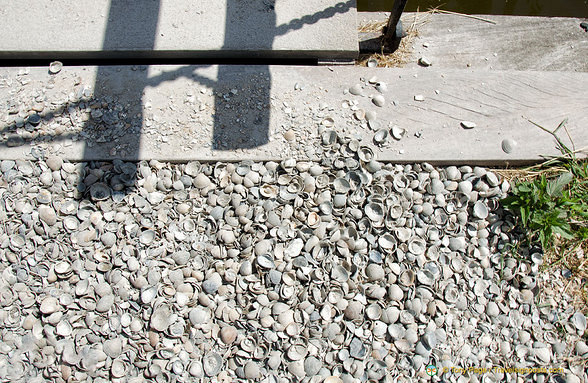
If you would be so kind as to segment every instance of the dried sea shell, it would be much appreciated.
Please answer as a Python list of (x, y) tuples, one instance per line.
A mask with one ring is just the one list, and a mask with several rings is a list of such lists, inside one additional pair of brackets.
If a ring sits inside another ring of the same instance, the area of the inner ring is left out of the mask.
[(515, 149), (517, 145), (517, 142), (514, 140), (510, 138), (505, 138), (507, 139), (502, 140), (501, 145), (502, 150), (506, 153), (508, 154), (512, 153)]
[(385, 104), (385, 98), (381, 95), (377, 94), (379, 95), (375, 95), (372, 99), (373, 104), (379, 107), (383, 107)]
[(90, 195), (93, 201), (100, 201), (105, 200), (110, 197), (111, 193), (111, 189), (106, 184), (102, 183), (94, 183), (90, 188)]

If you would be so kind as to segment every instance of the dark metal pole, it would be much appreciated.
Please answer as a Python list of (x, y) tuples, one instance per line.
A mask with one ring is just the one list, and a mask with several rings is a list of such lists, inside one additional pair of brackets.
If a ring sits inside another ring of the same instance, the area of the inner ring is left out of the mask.
[(403, 36), (396, 36), (396, 28), (408, 0), (395, 0), (391, 14), (388, 21), (383, 40), (383, 46), (390, 48), (394, 46), (396, 40)]

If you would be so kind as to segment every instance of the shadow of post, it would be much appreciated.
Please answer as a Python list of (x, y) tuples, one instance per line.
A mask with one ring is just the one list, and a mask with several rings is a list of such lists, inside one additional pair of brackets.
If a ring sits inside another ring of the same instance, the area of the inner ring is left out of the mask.
[[(238, 67), (237, 71), (235, 67), (223, 65), (219, 67), (217, 79), (218, 86), (216, 90), (212, 146), (213, 150), (230, 150), (254, 148), (268, 143), (269, 137), (270, 110), (271, 77), (269, 65), (260, 65), (253, 68)], [(227, 0), (225, 24), (225, 38), (223, 46), (223, 52), (250, 51), (253, 55), (256, 49), (271, 51), (276, 31), (275, 0), (267, 0), (260, 4), (263, 8), (256, 12), (251, 12), (252, 3), (235, 0)], [(247, 75), (238, 71), (247, 71)]]
[[(130, 86), (111, 83), (117, 79), (111, 75), (112, 67), (102, 65), (98, 67), (94, 84), (92, 105), (98, 109), (86, 123), (82, 130), (85, 140), (82, 160), (89, 161), (104, 157), (103, 149), (99, 149), (94, 143), (111, 142), (113, 146), (108, 154), (114, 159), (117, 155), (117, 147), (125, 152), (125, 158), (130, 161), (137, 161), (139, 157), (143, 119), (142, 95), (148, 82), (148, 73), (146, 68), (139, 68), (137, 77), (132, 78), (135, 83)], [(124, 51), (132, 48), (140, 51), (147, 52), (155, 48), (160, 6), (160, 0), (144, 0), (139, 2), (130, 0), (111, 0), (102, 48), (104, 54), (110, 58), (121, 58)], [(136, 167), (123, 167), (120, 181), (126, 186), (133, 186), (136, 176)], [(116, 93), (125, 92), (125, 100), (131, 101), (123, 108), (116, 103)], [(84, 179), (78, 181), (78, 190), (83, 193), (86, 189)], [(121, 119), (121, 114), (130, 117)], [(84, 177), (83, 171), (80, 178)], [(124, 142), (120, 139), (125, 138)]]

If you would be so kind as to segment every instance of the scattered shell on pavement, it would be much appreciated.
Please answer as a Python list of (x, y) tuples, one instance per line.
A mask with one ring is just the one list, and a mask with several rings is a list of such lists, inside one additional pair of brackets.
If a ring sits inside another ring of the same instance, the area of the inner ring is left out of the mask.
[[(586, 330), (586, 316), (557, 301), (535, 305), (541, 284), (538, 268), (543, 258), (539, 250), (522, 249), (516, 258), (509, 251), (520, 235), (515, 229), (515, 220), (499, 203), (510, 185), (487, 168), (451, 165), (442, 169), (428, 164), (391, 164), (376, 161), (378, 147), (349, 133), (326, 106), (316, 117), (320, 151), (315, 161), (288, 158), (278, 162), (93, 162), (74, 164), (52, 155), (32, 160), (0, 161), (0, 378), (8, 381), (228, 381), (247, 380), (343, 383), (368, 381), (429, 381), (424, 368), (508, 366), (508, 367), (564, 366), (566, 380), (587, 378), (572, 364), (573, 358), (587, 358), (588, 346), (581, 338)], [(350, 97), (365, 104), (347, 103), (349, 123), (373, 126), (373, 139), (378, 146), (403, 138), (406, 130), (377, 120), (370, 98)], [(351, 87), (348, 93), (369, 96), (376, 106), (384, 106), (383, 84), (374, 78)], [(506, 375), (492, 371), (482, 378), (493, 382), (503, 381)], [(446, 381), (461, 381), (466, 377), (457, 373), (448, 373)]]
[(473, 129), (477, 126), (476, 123), (469, 121), (461, 121), (461, 126), (465, 129)]
[(431, 60), (424, 56), (419, 58), (418, 63), (422, 66), (427, 67), (432, 65), (432, 64)]
[(513, 152), (516, 149), (517, 143), (516, 141), (510, 138), (505, 138), (507, 139), (502, 140), (501, 145), (502, 150), (506, 153), (509, 154)]
[(376, 90), (381, 93), (384, 93), (388, 91), (388, 87), (386, 83), (384, 82), (377, 82), (375, 86)]
[(356, 84), (349, 88), (349, 93), (351, 93), (353, 95), (359, 96), (363, 95), (363, 90), (361, 86), (362, 85)]
[(51, 74), (55, 74), (59, 73), (62, 69), (63, 65), (60, 61), (54, 61), (50, 63), (49, 68), (49, 73)]
[(373, 96), (372, 100), (373, 104), (379, 107), (383, 107), (385, 104), (385, 97), (379, 94), (374, 96)]

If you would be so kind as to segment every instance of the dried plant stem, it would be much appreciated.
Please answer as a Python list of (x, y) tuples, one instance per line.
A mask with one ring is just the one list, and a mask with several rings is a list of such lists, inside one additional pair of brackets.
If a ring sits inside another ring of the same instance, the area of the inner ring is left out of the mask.
[(434, 9), (433, 12), (435, 13), (439, 13), (455, 15), (465, 17), (482, 21), (496, 25), (497, 24), (495, 21), (484, 18), (477, 16), (466, 14), (455, 12), (437, 9)]

